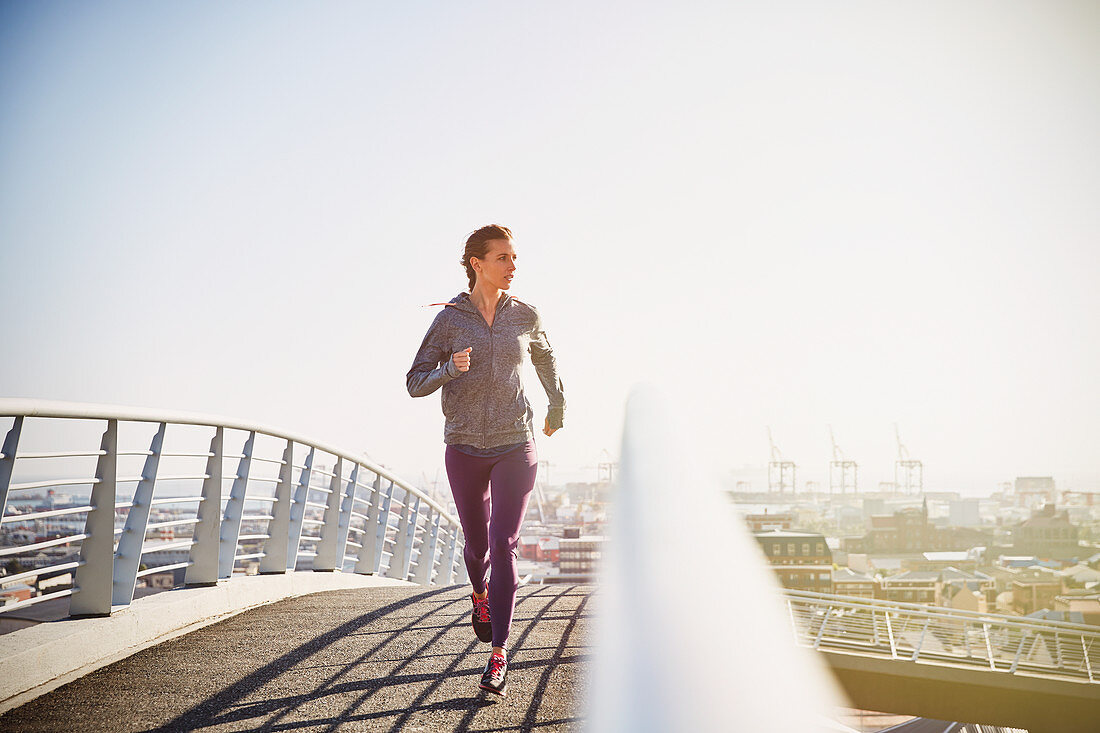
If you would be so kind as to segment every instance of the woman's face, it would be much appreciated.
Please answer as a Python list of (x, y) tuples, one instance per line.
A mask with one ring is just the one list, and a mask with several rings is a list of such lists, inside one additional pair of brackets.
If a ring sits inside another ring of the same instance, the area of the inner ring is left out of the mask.
[(512, 241), (507, 239), (496, 239), (487, 241), (488, 248), (484, 259), (471, 258), (471, 263), (477, 273), (478, 282), (502, 290), (509, 290), (516, 268), (516, 261), (517, 257)]

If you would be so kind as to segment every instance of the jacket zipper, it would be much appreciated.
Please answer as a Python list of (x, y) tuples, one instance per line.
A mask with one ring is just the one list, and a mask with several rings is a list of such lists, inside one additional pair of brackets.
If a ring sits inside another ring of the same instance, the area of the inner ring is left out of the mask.
[[(491, 397), (491, 389), (486, 389), (485, 394), (483, 414), (483, 425), (481, 433), (481, 439), (483, 443), (487, 432), (489, 405)], [(493, 329), (492, 325), (486, 324), (488, 329), (489, 339), (489, 358), (490, 370), (488, 383), (491, 388), (493, 381), (493, 360), (494, 356), (493, 339)], [(496, 314), (494, 314), (494, 324), (496, 321)], [(481, 448), (487, 448), (487, 445), (482, 445)]]
[[(480, 432), (479, 448), (488, 448), (484, 439), (487, 433), (489, 402), (491, 398), (491, 392), (488, 388), (484, 390), (485, 396), (483, 403), (483, 413), (482, 428)], [(491, 386), (493, 375), (493, 357), (494, 353), (493, 340), (493, 328), (478, 311), (475, 315), (486, 325), (489, 338), (489, 364), (490, 371), (487, 386)], [(504, 303), (504, 297), (503, 295), (497, 305), (494, 315), (494, 325)]]

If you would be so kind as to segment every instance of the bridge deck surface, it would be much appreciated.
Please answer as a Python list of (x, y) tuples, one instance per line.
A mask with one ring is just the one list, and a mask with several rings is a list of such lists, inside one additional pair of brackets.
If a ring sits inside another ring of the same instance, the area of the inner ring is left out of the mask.
[(312, 731), (401, 730), (408, 731), (569, 730), (577, 728), (587, 676), (590, 586), (524, 586), (519, 590), (510, 641), (509, 697), (496, 705), (480, 698), (476, 688), (490, 648), (476, 639), (469, 624), (469, 586), (443, 588), (404, 587), (332, 591), (292, 599), (255, 609), (141, 652), (88, 675), (0, 717), (0, 731)]

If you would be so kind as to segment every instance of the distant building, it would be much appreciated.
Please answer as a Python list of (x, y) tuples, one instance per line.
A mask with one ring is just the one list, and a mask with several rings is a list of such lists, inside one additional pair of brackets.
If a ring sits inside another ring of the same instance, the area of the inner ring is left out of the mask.
[(535, 560), (536, 558), (538, 543), (538, 537), (532, 536), (521, 536), (518, 541), (517, 552), (519, 558), (531, 560)]
[(844, 549), (850, 553), (885, 554), (914, 554), (930, 551), (951, 551), (968, 550), (972, 547), (988, 545), (992, 540), (991, 533), (977, 529), (960, 527), (936, 528), (928, 519), (927, 499), (920, 508), (908, 507), (900, 510), (891, 515), (873, 515), (868, 519), (869, 527), (867, 533), (861, 538), (845, 538)]
[(184, 580), (183, 573), (179, 570), (174, 570), (154, 573), (144, 576), (146, 587), (167, 590), (174, 588), (182, 584)]
[(1052, 609), (1056, 597), (1062, 594), (1064, 589), (1061, 577), (1053, 571), (1037, 567), (1020, 570), (1011, 584), (1012, 600), (1012, 609), (1016, 614), (1027, 615), (1043, 609)]
[(981, 572), (970, 572), (953, 567), (948, 567), (940, 571), (940, 577), (937, 586), (936, 605), (966, 610), (985, 612), (995, 605), (997, 590), (995, 577)]
[(1027, 519), (1013, 530), (1013, 551), (1022, 554), (1033, 554), (1039, 557), (1060, 559), (1074, 557), (1082, 552), (1078, 542), (1077, 527), (1071, 523), (1066, 512), (1057, 512), (1054, 504), (1050, 503), (1032, 514), (1031, 518)]
[(31, 586), (21, 583), (11, 583), (4, 586), (0, 591), (0, 606), (10, 605), (31, 599), (35, 593), (35, 589)]
[(1069, 587), (1100, 591), (1100, 570), (1093, 569), (1082, 563), (1077, 564), (1059, 571), (1065, 579), (1065, 583)]
[(948, 525), (955, 527), (972, 527), (979, 526), (981, 522), (979, 510), (979, 501), (975, 499), (952, 500), (949, 504)]
[(892, 552), (897, 553), (915, 553), (932, 548), (933, 527), (928, 521), (927, 502), (920, 509), (906, 508), (896, 512), (892, 515), (873, 515), (870, 519), (870, 527), (866, 536), (867, 552), (874, 553)]
[(1001, 555), (998, 559), (998, 565), (1002, 567), (1011, 569), (1016, 568), (1027, 568), (1032, 566), (1038, 564), (1038, 558), (1033, 555)]
[(778, 530), (759, 532), (755, 536), (783, 586), (791, 589), (827, 593), (833, 593), (832, 572), (832, 555), (822, 534)]
[(1053, 603), (1052, 610), (1066, 612), (1076, 612), (1081, 614), (1083, 623), (1100, 627), (1100, 593), (1078, 591), (1056, 596)]
[(587, 536), (576, 538), (564, 538), (559, 540), (559, 576), (548, 576), (549, 578), (558, 577), (561, 582), (586, 582), (594, 579), (601, 560), (606, 538), (599, 536)]
[(749, 514), (745, 515), (745, 520), (751, 531), (755, 533), (776, 530), (790, 530), (793, 525), (793, 516), (790, 512), (770, 513), (766, 511), (762, 514)]
[(1061, 611), (1049, 609), (1042, 609), (1026, 615), (1027, 617), (1044, 621), (1050, 621), (1079, 624), (1085, 624), (1083, 616), (1080, 612), (1072, 611)]
[(990, 604), (986, 595), (981, 592), (977, 581), (953, 581), (948, 583), (942, 584), (940, 592), (940, 601), (938, 605), (959, 610), (963, 610), (984, 613), (988, 612)]
[(862, 510), (864, 518), (868, 520), (871, 516), (878, 515), (886, 515), (886, 504), (884, 499), (880, 498), (864, 498), (862, 501)]
[(559, 562), (559, 537), (527, 535), (520, 537), (517, 550), (520, 558), (541, 562)]
[(539, 561), (547, 561), (557, 564), (560, 560), (560, 542), (559, 538), (553, 537), (542, 537), (538, 540), (535, 559)]
[[(1019, 570), (995, 565), (982, 567), (982, 573), (993, 579), (995, 599), (1001, 594), (1005, 595), (1010, 599), (1012, 583), (1019, 574)], [(1009, 599), (1006, 603), (1006, 608), (1011, 607), (1011, 603)]]
[(833, 570), (833, 592), (838, 595), (868, 598), (875, 599), (877, 585), (875, 579), (865, 574), (857, 572), (847, 567)]
[(1091, 507), (1100, 505), (1100, 492), (1096, 491), (1064, 491), (1062, 497), (1063, 502), (1068, 505)]
[(956, 568), (966, 570), (973, 570), (977, 568), (978, 561), (969, 551), (935, 551), (923, 552), (919, 559), (910, 559), (903, 563), (908, 569), (933, 571), (949, 568)]
[(880, 579), (881, 595), (887, 600), (896, 602), (933, 604), (936, 602), (937, 586), (941, 574), (937, 571), (907, 571)]
[(866, 554), (852, 553), (848, 553), (846, 565), (857, 573), (870, 574), (874, 569), (872, 563)]
[(1030, 507), (1056, 502), (1056, 491), (1054, 479), (1050, 477), (1016, 477), (1014, 486), (1015, 505), (1022, 507)]

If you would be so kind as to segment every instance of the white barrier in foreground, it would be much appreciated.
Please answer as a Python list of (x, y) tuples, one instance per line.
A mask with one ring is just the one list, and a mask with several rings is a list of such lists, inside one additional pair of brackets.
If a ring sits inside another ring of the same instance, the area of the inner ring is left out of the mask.
[(821, 658), (794, 643), (777, 582), (753, 539), (715, 485), (692, 470), (694, 463), (680, 441), (687, 433), (675, 424), (673, 410), (654, 388), (635, 388), (627, 404), (613, 529), (601, 589), (587, 730), (600, 733), (619, 731), (788, 731), (795, 733), (839, 728), (828, 716), (845, 702)]

